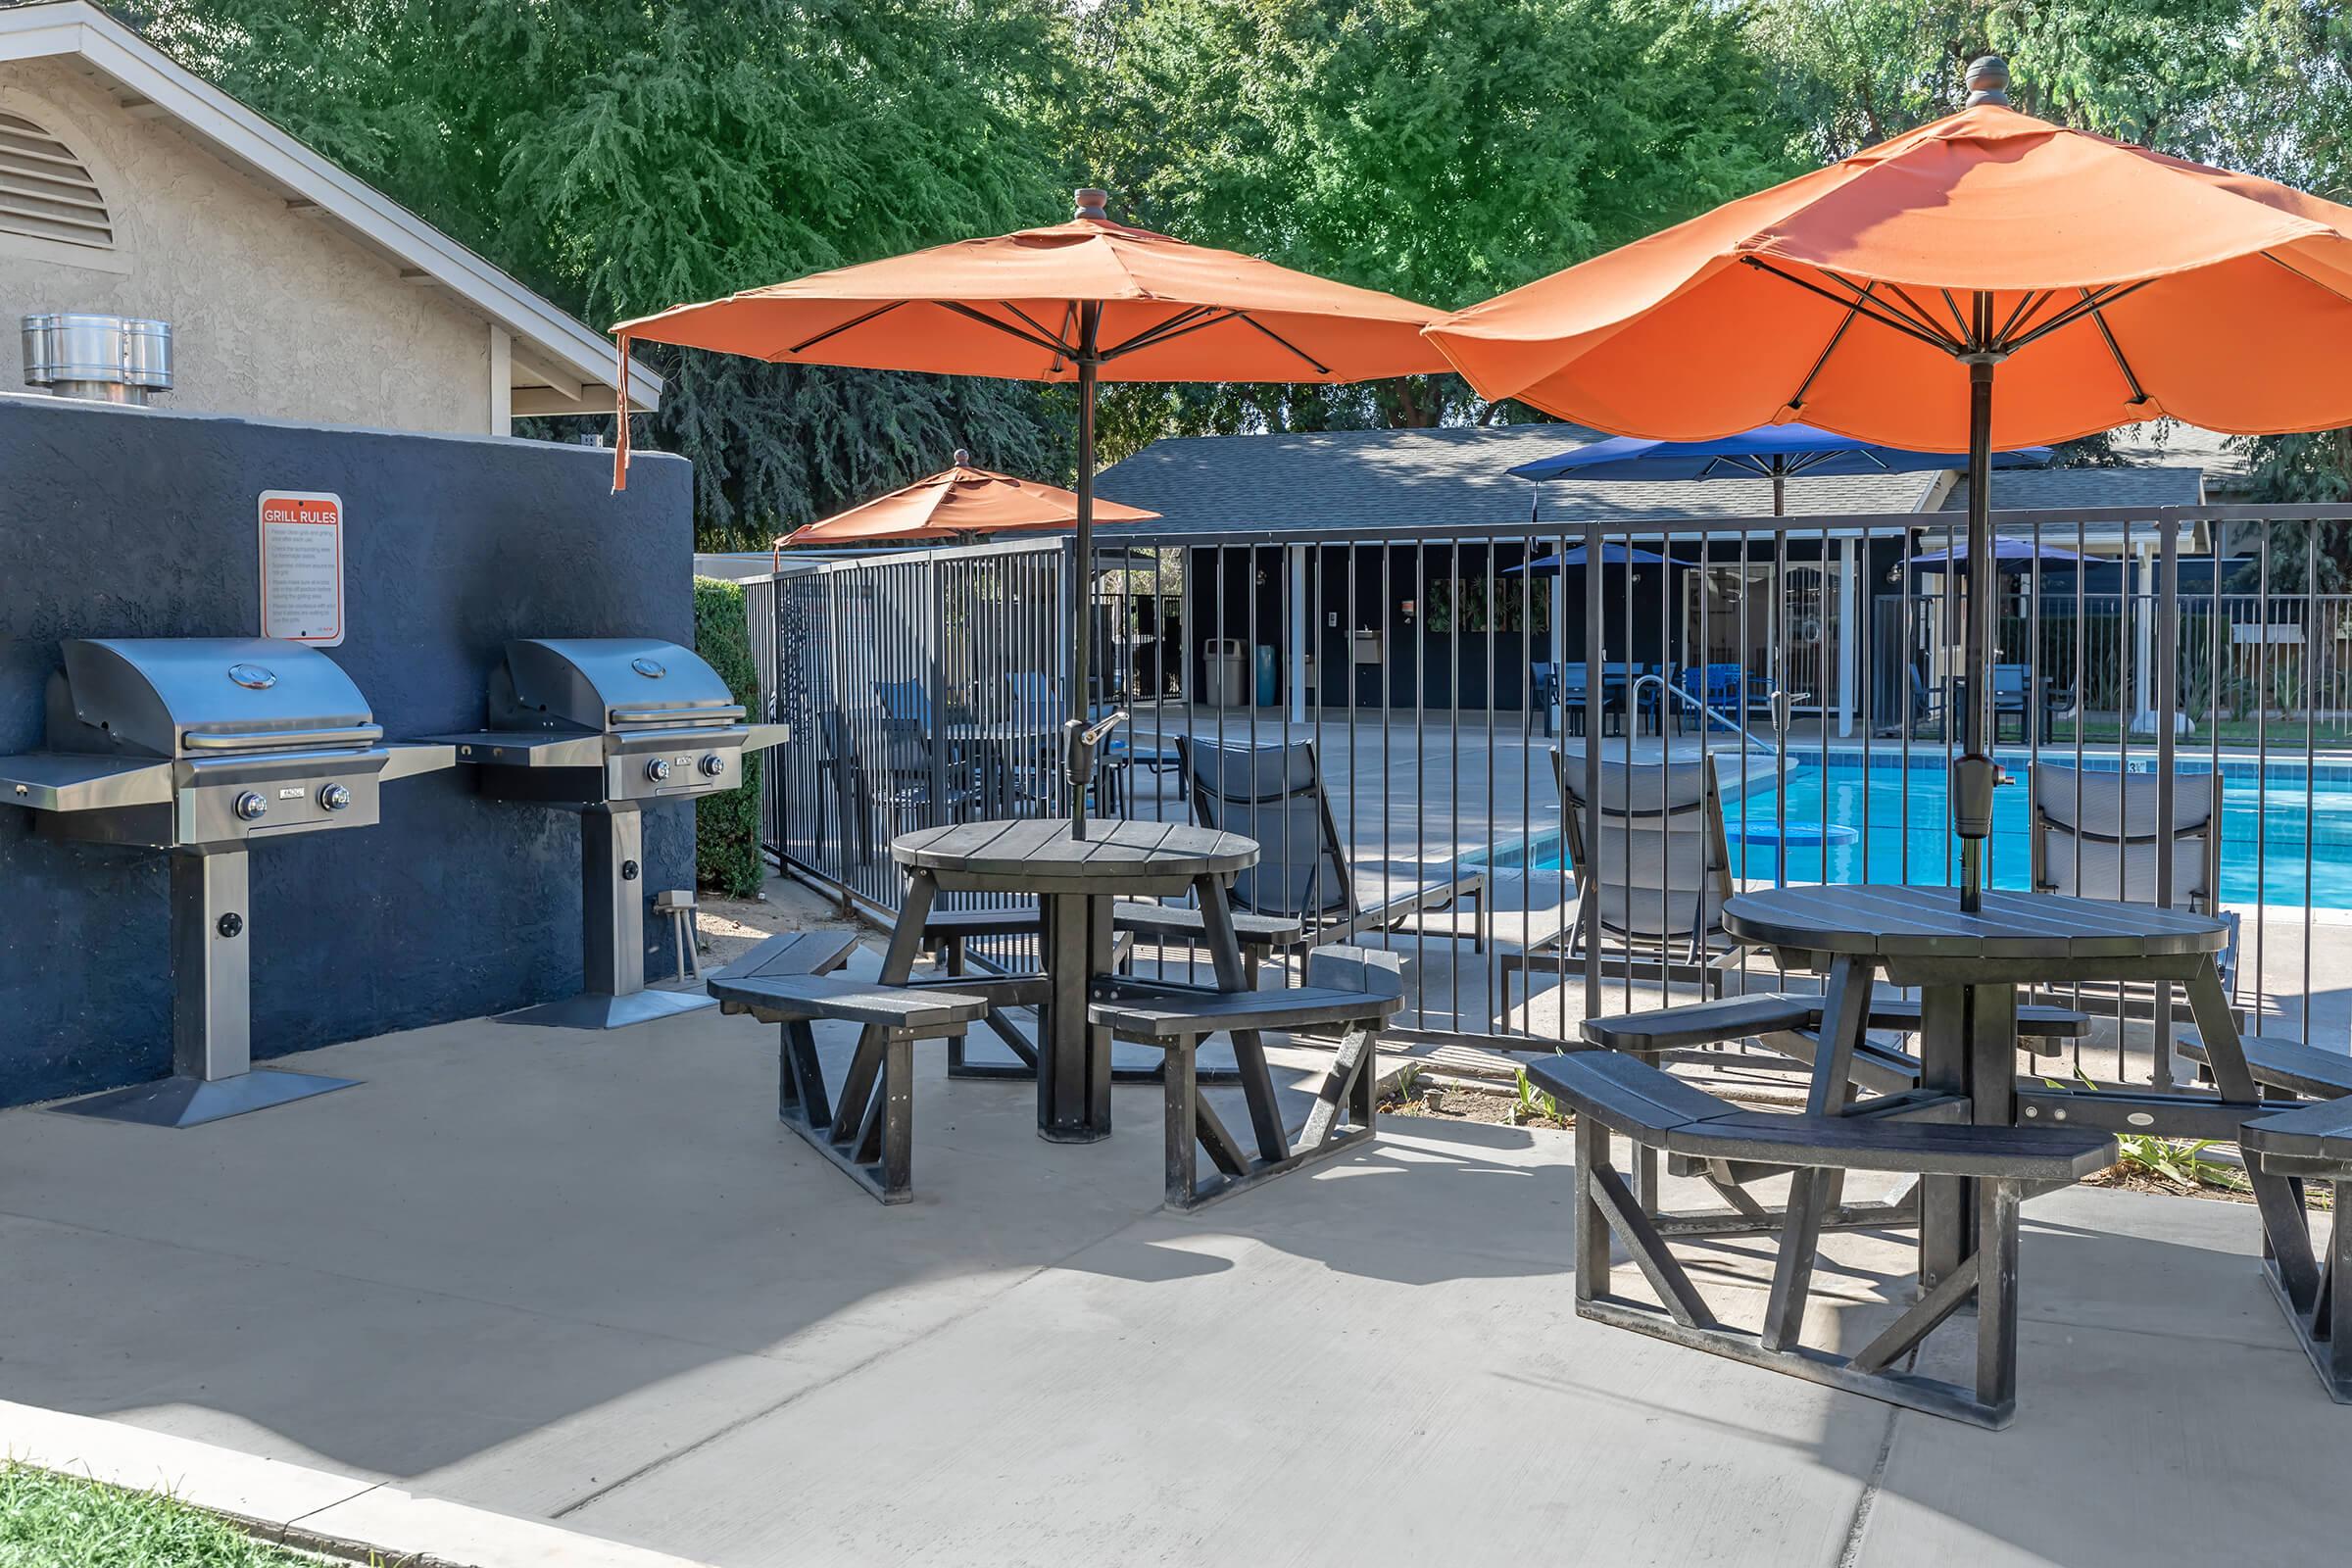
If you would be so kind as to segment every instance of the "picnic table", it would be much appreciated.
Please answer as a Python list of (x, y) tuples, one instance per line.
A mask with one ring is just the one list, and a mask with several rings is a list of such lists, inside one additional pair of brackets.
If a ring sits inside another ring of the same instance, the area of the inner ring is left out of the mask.
[[(1092, 1143), (1110, 1134), (1111, 1046), (1108, 1029), (1089, 1026), (1087, 1012), (1093, 982), (1112, 969), (1112, 906), (1115, 900), (1195, 895), (1202, 916), (1202, 938), (1221, 992), (1250, 990), (1226, 891), (1236, 874), (1256, 864), (1260, 847), (1248, 837), (1185, 824), (1099, 818), (1076, 840), (1066, 819), (993, 819), (920, 830), (895, 840), (891, 854), (909, 875), (906, 894), (885, 957), (880, 981), (886, 985), (906, 985), (939, 892), (1011, 893), (1038, 897), (1042, 920), (1038, 1095), (1039, 1135), (1054, 1142)], [(1237, 1055), (1255, 1048), (1236, 1037)], [(976, 989), (970, 979), (957, 979), (957, 989)]]
[[(1723, 906), (1723, 927), (1737, 940), (1779, 952), (1784, 962), (1829, 970), (1815, 1078), (1841, 1091), (1864, 1034), (1874, 971), (1921, 991), (1920, 1086), (1969, 1097), (1973, 1122), (1984, 1126), (2063, 1125), (2121, 1133), (2235, 1140), (2244, 1121), (2278, 1108), (2262, 1102), (2216, 963), (2230, 937), (2226, 920), (2157, 906), (2045, 894), (1984, 891), (1979, 913), (1962, 913), (1957, 890), (1943, 887), (1838, 886), (1779, 888), (1737, 895)], [(2163, 1092), (2122, 1085), (2063, 1089), (2016, 1082), (2018, 989), (2074, 982), (2170, 982), (2183, 985), (2218, 1094)], [(1921, 1282), (1930, 1288), (1973, 1250), (1973, 1182), (1938, 1176), (1921, 1183)], [(2317, 1269), (2298, 1200), (2285, 1177), (2248, 1171), (2280, 1279), (2292, 1290), (2316, 1289)]]

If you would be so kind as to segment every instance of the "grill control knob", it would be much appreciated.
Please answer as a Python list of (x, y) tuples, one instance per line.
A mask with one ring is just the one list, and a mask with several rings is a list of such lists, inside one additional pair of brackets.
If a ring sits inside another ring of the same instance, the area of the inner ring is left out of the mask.
[(705, 755), (698, 764), (700, 772), (706, 777), (714, 778), (721, 776), (726, 770), (726, 758), (721, 754), (712, 753)]
[(234, 809), (237, 816), (246, 821), (258, 820), (265, 815), (268, 809), (268, 803), (262, 795), (256, 792), (249, 791), (239, 795), (234, 804)]
[(321, 788), (318, 794), (318, 803), (324, 810), (337, 811), (347, 808), (351, 803), (351, 795), (348, 788), (338, 783), (329, 783)]
[(665, 759), (657, 758), (648, 761), (645, 766), (645, 774), (648, 779), (656, 783), (666, 782), (671, 772), (671, 763)]

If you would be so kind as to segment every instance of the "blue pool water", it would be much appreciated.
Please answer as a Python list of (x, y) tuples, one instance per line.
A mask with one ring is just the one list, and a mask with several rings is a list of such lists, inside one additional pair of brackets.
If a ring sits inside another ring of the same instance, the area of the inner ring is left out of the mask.
[[(1797, 882), (1939, 884), (1957, 880), (1957, 848), (1948, 826), (1942, 758), (1915, 758), (1908, 768), (1834, 757), (1790, 765), (1786, 785), (1787, 879)], [(2273, 765), (2265, 785), (2250, 767), (2226, 769), (2222, 864), (2224, 903), (2284, 906), (2352, 909), (2352, 768), (2320, 766), (2308, 782), (2302, 768)], [(1753, 767), (1744, 796), (1736, 761), (1722, 768), (1727, 836), (1736, 868), (1751, 881), (1770, 884), (1781, 871), (1773, 770), (1766, 764)], [(1988, 878), (1997, 887), (2025, 889), (2031, 882), (2030, 817), (2025, 785), (2021, 781), (1996, 791)], [(1536, 871), (1559, 869), (1559, 840), (1547, 833), (1525, 860)], [(1497, 864), (1521, 863), (1519, 845), (1498, 845)], [(2307, 884), (2304, 838), (2308, 818), (2312, 837)], [(2022, 781), (2024, 760), (2002, 760)], [(2183, 768), (2182, 779), (2202, 780), (2208, 773)]]

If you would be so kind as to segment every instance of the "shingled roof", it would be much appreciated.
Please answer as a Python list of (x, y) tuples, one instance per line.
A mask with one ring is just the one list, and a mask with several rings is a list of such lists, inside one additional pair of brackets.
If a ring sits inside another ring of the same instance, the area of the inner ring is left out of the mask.
[[(1403, 526), (1443, 533), (1447, 527), (1522, 523), (1534, 515), (1544, 523), (1658, 517), (1757, 515), (1771, 513), (1770, 483), (1761, 479), (1623, 482), (1560, 480), (1537, 486), (1508, 474), (1508, 468), (1598, 439), (1594, 431), (1568, 423), (1432, 429), (1373, 429), (1160, 439), (1101, 474), (1100, 494), (1159, 513), (1164, 520), (1143, 526), (1153, 535), (1312, 527)], [(2164, 504), (2196, 501), (2199, 470), (2193, 467), (2006, 470), (1995, 484), (1998, 505), (2043, 507)], [(1949, 503), (1954, 475), (1936, 472), (1793, 479), (1788, 485), (1788, 514), (1793, 517), (1868, 513), (1921, 513)]]

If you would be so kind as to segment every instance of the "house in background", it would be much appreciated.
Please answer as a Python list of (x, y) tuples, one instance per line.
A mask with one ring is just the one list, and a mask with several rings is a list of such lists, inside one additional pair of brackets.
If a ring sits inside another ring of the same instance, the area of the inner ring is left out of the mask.
[[(34, 313), (90, 312), (167, 320), (174, 332), (175, 385), (166, 404), (175, 409), (421, 431), (508, 435), (514, 416), (576, 415), (612, 418), (619, 365), (612, 342), (307, 147), (276, 125), (179, 67), (138, 34), (85, 0), (0, 7), (0, 392), (24, 391), (17, 319)], [(629, 377), (633, 408), (652, 409), (662, 393), (662, 378), (635, 365)]]
[[(1105, 532), (1104, 539), (1186, 548), (1190, 692), (1211, 693), (1203, 650), (1228, 640), (1271, 651), (1293, 718), (1303, 718), (1310, 704), (1525, 708), (1533, 663), (1581, 657), (1583, 570), (1519, 572), (1524, 563), (1581, 543), (1575, 530), (1586, 521), (1756, 516), (1772, 511), (1768, 480), (1527, 483), (1506, 470), (1597, 437), (1569, 423), (1413, 430), (1359, 430), (1163, 439), (1103, 471), (1101, 494), (1162, 514), (1160, 521)], [(1795, 478), (1786, 485), (1787, 533), (1706, 545), (1703, 571), (1696, 537), (1665, 545), (1676, 561), (1605, 564), (1604, 659), (1653, 664), (1739, 663), (1778, 681), (1800, 714), (1817, 715), (1841, 736), (1863, 723), (1862, 639), (1848, 634), (1875, 602), (1903, 597), (1903, 536), (1807, 519), (1916, 514), (1912, 550), (1940, 549), (1942, 514), (1965, 503), (1953, 471)], [(2165, 466), (2005, 471), (1995, 478), (1996, 506), (2060, 508), (2190, 504), (2202, 499), (2202, 470), (2190, 464)], [(1365, 539), (1297, 540), (1307, 527), (1365, 531)], [(1509, 527), (1517, 537), (1461, 536), (1464, 525)], [(1913, 597), (1942, 593), (1942, 581), (1914, 576)], [(1902, 679), (1898, 665), (1876, 678), (1878, 690)], [(1551, 613), (1562, 575), (1570, 590)], [(2121, 548), (2100, 538), (2085, 551)]]

